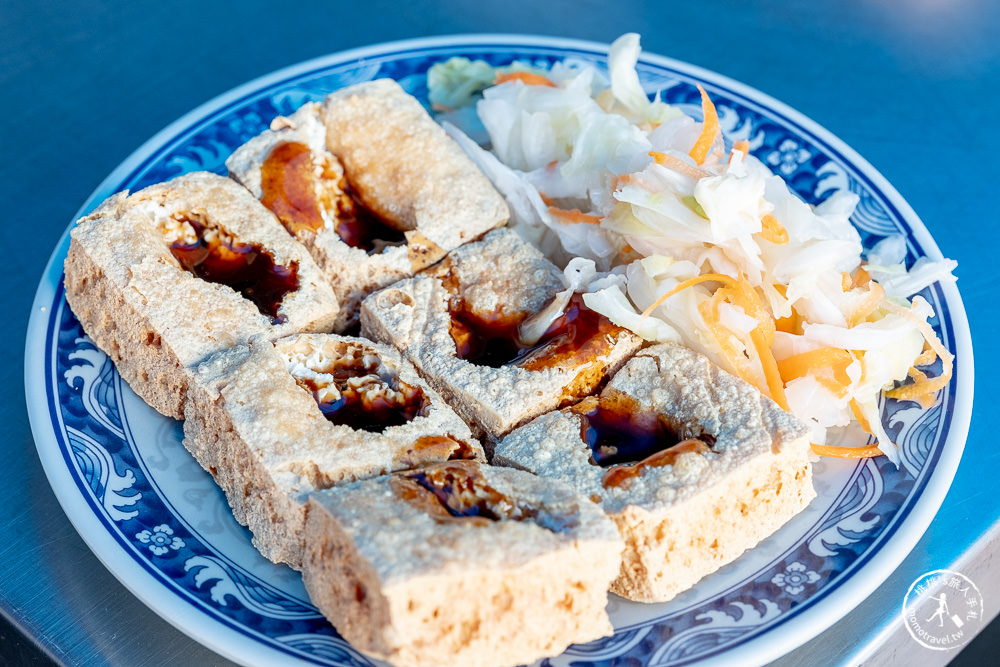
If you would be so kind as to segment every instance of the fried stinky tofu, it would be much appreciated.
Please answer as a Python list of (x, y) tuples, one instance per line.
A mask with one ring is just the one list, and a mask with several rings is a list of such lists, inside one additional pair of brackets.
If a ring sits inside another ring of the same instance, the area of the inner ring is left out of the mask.
[(309, 102), (289, 117), (278, 117), (267, 131), (240, 147), (227, 161), (230, 175), (245, 186), (281, 219), (287, 230), (307, 246), (333, 287), (343, 308), (338, 331), (357, 323), (359, 302), (370, 292), (405, 278), (438, 261), (449, 251), (506, 222), (509, 214), (502, 198), (468, 158), (413, 98), (392, 81), (384, 80), (355, 85), (330, 95), (322, 106)]
[(488, 466), (469, 461), (453, 461), (333, 488), (311, 496), (306, 527), (307, 554), (302, 573), (310, 598), (354, 647), (400, 667), (420, 667), (447, 664), (488, 667), (523, 664), (562, 652), (569, 644), (597, 639), (613, 632), (606, 612), (607, 586), (617, 573), (621, 541), (613, 525), (595, 505), (568, 487), (519, 471)]
[(721, 370), (704, 356), (682, 346), (667, 344), (643, 349), (615, 375), (602, 392), (566, 409), (544, 415), (508, 435), (495, 449), (494, 462), (566, 482), (601, 505), (617, 525), (626, 543), (621, 572), (610, 590), (625, 597), (645, 601), (666, 601), (759, 543), (807, 506), (815, 495), (812, 484), (808, 427), (747, 383)]
[(524, 333), (534, 317), (544, 310), (564, 288), (560, 271), (512, 229), (490, 231), (482, 240), (459, 248), (431, 270), (371, 295), (362, 304), (361, 319), (363, 335), (392, 344), (403, 353), (473, 428), (495, 440), (528, 419), (590, 394), (642, 344), (639, 337), (585, 307), (580, 296), (573, 296), (560, 316), (552, 320), (542, 335), (525, 341)]
[(505, 223), (510, 215), (504, 199), (464, 152), (429, 115), (415, 98), (408, 94), (393, 80), (381, 79), (348, 87), (330, 94), (323, 102), (323, 120), (327, 130), (327, 148), (340, 159), (361, 201), (374, 213), (405, 231), (415, 231), (446, 253)]
[(340, 483), (449, 459), (484, 459), (483, 451), (465, 424), (393, 349), (364, 339), (322, 334), (292, 336), (272, 342), (254, 339), (250, 344), (222, 352), (198, 367), (196, 400), (189, 401), (185, 411), (184, 444), (223, 489), (238, 521), (252, 529), (254, 545), (270, 560), (300, 567), (306, 494)]
[(326, 331), (332, 327), (339, 311), (335, 295), (304, 248), (286, 234), (274, 216), (244, 189), (230, 179), (198, 171), (129, 195), (126, 191), (112, 196), (74, 227), (65, 267), (66, 298), (87, 334), (111, 357), (119, 372), (137, 394), (166, 417), (181, 418), (193, 367), (212, 354), (261, 334), (274, 338), (298, 332)]

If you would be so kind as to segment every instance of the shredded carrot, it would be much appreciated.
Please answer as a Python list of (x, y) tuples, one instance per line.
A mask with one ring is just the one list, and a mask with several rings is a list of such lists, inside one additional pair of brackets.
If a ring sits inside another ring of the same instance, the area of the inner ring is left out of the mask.
[(729, 363), (731, 371), (749, 384), (758, 387), (762, 391), (766, 391), (761, 385), (759, 378), (754, 372), (749, 359), (745, 353), (737, 347), (738, 341), (737, 337), (719, 322), (718, 304), (722, 301), (721, 294), (717, 291), (712, 298), (699, 304), (698, 308), (723, 356)]
[(885, 454), (875, 445), (860, 447), (851, 447), (824, 445), (811, 444), (812, 451), (821, 456), (849, 459), (872, 458)]
[(884, 288), (876, 282), (869, 280), (868, 285), (869, 293), (847, 317), (847, 323), (848, 327), (853, 327), (862, 322), (883, 303), (885, 295)]
[(872, 434), (872, 428), (856, 399), (851, 399), (849, 402), (849, 406), (854, 417), (859, 424), (867, 433)]
[(710, 152), (720, 130), (717, 110), (703, 87), (699, 85), (703, 115), (702, 131), (689, 153), (692, 158), (699, 165), (703, 164)]
[[(781, 379), (773, 354), (770, 350), (770, 346), (773, 341), (773, 329), (769, 340), (760, 326), (751, 331), (751, 337), (761, 363), (771, 398), (784, 410), (790, 411), (784, 391), (784, 385)], [(773, 327), (773, 318), (771, 322)]]
[(712, 175), (707, 171), (703, 170), (689, 164), (681, 159), (669, 154), (655, 151), (649, 151), (649, 156), (654, 158), (656, 163), (680, 173), (696, 181), (700, 179)]
[(518, 81), (528, 85), (539, 85), (551, 87), (557, 87), (556, 84), (546, 77), (536, 73), (520, 71), (505, 73), (498, 73), (493, 84), (498, 85), (507, 82), (514, 81)]
[[(846, 354), (846, 359), (838, 358), (832, 361), (826, 366), (810, 363), (803, 359), (799, 359), (802, 355), (797, 355), (778, 361), (778, 370), (781, 374), (781, 379), (787, 383), (807, 375), (832, 394), (839, 398), (844, 398), (851, 387), (851, 378), (847, 374), (847, 368), (853, 360), (849, 351), (836, 348), (823, 348), (813, 352), (828, 351)], [(809, 355), (806, 351), (804, 355)]]
[(842, 291), (846, 292), (853, 288), (853, 281), (850, 274), (846, 272), (842, 272), (841, 285)]
[(600, 216), (585, 214), (578, 209), (569, 210), (558, 208), (554, 206), (549, 206), (548, 211), (553, 217), (558, 218), (561, 222), (572, 223), (582, 223), (599, 225), (602, 219)]
[[(796, 334), (801, 332), (800, 326), (801, 324), (801, 318), (797, 312), (793, 308), (791, 314), (785, 317), (775, 319), (775, 327), (777, 331)], [(774, 290), (779, 293), (782, 298), (787, 298), (787, 286), (780, 283), (773, 283)]]
[(792, 314), (786, 317), (775, 320), (775, 324), (776, 330), (784, 333), (795, 334), (801, 333), (801, 318), (793, 308)]
[(950, 380), (950, 367), (949, 373), (933, 378), (925, 378), (910, 384), (901, 386), (884, 393), (887, 397), (915, 402), (925, 409), (932, 406), (937, 392), (946, 386)]
[(770, 348), (774, 340), (775, 334), (775, 325), (774, 318), (765, 310), (757, 293), (742, 276), (733, 289), (736, 302), (743, 307), (745, 313), (756, 320), (758, 324), (750, 333), (750, 337), (762, 368), (770, 397), (784, 410), (789, 410), (784, 390), (784, 384), (778, 371), (777, 363)]
[[(737, 280), (724, 274), (708, 273), (683, 281), (660, 297), (642, 313), (642, 318), (646, 318), (669, 297), (693, 285), (710, 281), (723, 283), (723, 287), (717, 289), (710, 300), (699, 305), (700, 310), (721, 349), (739, 376), (760, 389), (784, 409), (788, 411), (783, 382), (770, 347), (774, 340), (775, 324), (773, 317), (764, 309), (757, 294), (744, 278)], [(746, 356), (738, 352), (732, 344), (732, 334), (720, 324), (718, 306), (725, 299), (743, 308), (744, 312), (759, 323), (750, 333), (750, 343), (763, 371), (764, 386), (754, 377), (754, 373), (748, 368)]]
[(936, 360), (937, 356), (936, 352), (925, 343), (925, 348), (919, 356), (914, 361), (914, 366), (923, 366), (932, 363)]
[(865, 269), (860, 267), (856, 269), (852, 278), (852, 287), (867, 287), (871, 281), (871, 277)]
[(709, 281), (722, 282), (728, 285), (735, 285), (734, 279), (729, 276), (723, 274), (707, 273), (683, 281), (661, 296), (651, 305), (644, 310), (641, 316), (645, 320), (652, 312), (669, 298), (674, 295), (687, 288), (700, 283)]
[[(916, 402), (926, 408), (933, 404), (935, 394), (949, 384), (954, 370), (953, 355), (943, 345), (927, 322), (918, 317), (909, 310), (895, 305), (889, 301), (884, 301), (884, 306), (893, 312), (911, 320), (922, 334), (927, 344), (942, 361), (942, 371), (937, 377), (931, 378), (926, 377), (911, 384), (903, 385), (885, 392), (885, 396), (901, 400), (908, 400)], [(923, 353), (919, 356), (924, 357)]]
[(840, 383), (835, 379), (825, 375), (812, 375), (813, 379), (821, 386), (828, 390), (830, 393), (839, 398), (845, 397), (850, 387)]
[(761, 218), (762, 226), (761, 237), (765, 240), (778, 245), (788, 244), (789, 236), (787, 231), (781, 224), (776, 217), (770, 214), (766, 214)]
[(831, 347), (824, 347), (794, 355), (777, 362), (778, 367), (782, 380), (786, 383), (805, 376), (810, 375), (826, 388), (839, 397), (845, 397), (851, 385), (851, 380), (847, 373), (847, 369), (855, 359), (847, 350)]
[(745, 155), (749, 155), (749, 141), (744, 139), (745, 140), (740, 140), (734, 143), (733, 150), (740, 151)]
[(900, 400), (908, 400), (916, 402), (926, 409), (933, 405), (935, 394), (947, 385), (951, 378), (951, 370), (950, 366), (948, 372), (934, 378), (925, 378), (912, 384), (901, 386), (886, 392), (886, 396)]

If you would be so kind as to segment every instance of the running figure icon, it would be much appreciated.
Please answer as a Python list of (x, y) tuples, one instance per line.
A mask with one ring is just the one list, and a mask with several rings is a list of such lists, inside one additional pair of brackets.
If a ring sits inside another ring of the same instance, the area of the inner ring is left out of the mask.
[(936, 610), (933, 615), (925, 620), (929, 622), (938, 617), (939, 627), (943, 627), (945, 615), (948, 613), (948, 610), (945, 593), (942, 592), (940, 597), (930, 597), (930, 599), (939, 603)]

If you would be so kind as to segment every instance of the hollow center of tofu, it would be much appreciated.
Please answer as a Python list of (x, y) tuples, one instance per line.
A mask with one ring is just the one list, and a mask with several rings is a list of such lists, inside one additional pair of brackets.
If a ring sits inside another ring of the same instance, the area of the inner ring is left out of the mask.
[(374, 354), (355, 347), (351, 347), (336, 356), (326, 356), (319, 350), (294, 351), (288, 356), (289, 370), (299, 385), (311, 393), (323, 415), (332, 423), (370, 432), (381, 433), (388, 427), (402, 425), (427, 414), (430, 408), (430, 401), (419, 386), (411, 385), (399, 379), (398, 375)]
[(305, 144), (298, 142), (286, 142), (277, 145), (271, 150), (261, 167), (262, 203), (275, 214), (290, 233), (298, 238), (305, 231), (314, 233), (328, 227), (327, 219), (333, 220), (333, 229), (347, 245), (365, 250), (369, 254), (379, 254), (389, 247), (406, 244), (404, 233), (373, 212), (361, 202), (336, 158), (327, 152), (317, 155)]
[(460, 299), (450, 305), (451, 321), (450, 332), (460, 358), (479, 365), (496, 368), (507, 365), (515, 365), (530, 371), (555, 367), (572, 368), (609, 354), (622, 330), (605, 317), (586, 307), (580, 295), (575, 294), (563, 314), (552, 322), (538, 341), (527, 345), (521, 341), (520, 328), (526, 317), (510, 318), (495, 314), (484, 314), (467, 311)]
[(573, 411), (579, 415), (581, 423), (581, 437), (591, 450), (594, 463), (602, 467), (637, 462), (656, 452), (666, 449), (678, 443), (680, 439), (662, 416), (650, 411), (641, 410), (629, 399), (622, 397), (615, 400), (591, 399), (574, 406)]
[(404, 473), (398, 473), (393, 476), (393, 489), (397, 496), (424, 511), (437, 521), (444, 522), (463, 521), (471, 524), (484, 525), (498, 521), (531, 521), (550, 531), (557, 532), (571, 529), (579, 523), (576, 510), (549, 511), (541, 510), (502, 493), (489, 484), (482, 473), (479, 464), (471, 461), (449, 461)]
[(638, 462), (657, 452), (670, 448), (682, 440), (663, 416), (651, 410), (644, 410), (632, 399), (626, 395), (613, 394), (585, 399), (570, 409), (580, 417), (581, 427), (581, 437), (591, 450), (593, 462), (602, 467)]
[(257, 245), (242, 242), (224, 228), (214, 225), (196, 214), (177, 214), (160, 222), (160, 229), (173, 255), (184, 269), (206, 281), (228, 286), (250, 301), (274, 324), (281, 324), (287, 319), (279, 310), (285, 296), (299, 289), (298, 266), (294, 261), (287, 266), (277, 264), (271, 252)]
[(698, 439), (681, 439), (664, 415), (641, 407), (632, 397), (619, 393), (607, 393), (599, 397), (590, 397), (569, 409), (580, 417), (582, 439), (591, 450), (591, 458), (594, 464), (608, 469), (601, 481), (605, 487), (625, 486), (645, 468), (672, 465), (681, 454), (707, 452), (714, 441), (713, 437), (707, 434)]

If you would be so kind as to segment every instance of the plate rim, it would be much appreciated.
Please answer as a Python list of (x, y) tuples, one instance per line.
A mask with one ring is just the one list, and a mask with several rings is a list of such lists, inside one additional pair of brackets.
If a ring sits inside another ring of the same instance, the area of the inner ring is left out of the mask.
[[(233, 100), (319, 68), (388, 53), (473, 46), (526, 47), (606, 53), (609, 45), (602, 42), (531, 34), (465, 33), (381, 42), (326, 54), (274, 70), (224, 91), (172, 121), (136, 148), (101, 181), (70, 221), (52, 251), (36, 291), (26, 333), (25, 350), (25, 399), (36, 449), (53, 492), (73, 526), (106, 569), (157, 615), (202, 645), (226, 657), (248, 665), (264, 657), (287, 660), (291, 655), (255, 641), (245, 650), (235, 650), (247, 636), (201, 611), (191, 615), (191, 604), (180, 596), (164, 596), (161, 582), (134, 559), (123, 552), (87, 503), (73, 503), (58, 490), (77, 486), (68, 467), (53, 464), (52, 458), (63, 461), (52, 423), (45, 386), (49, 354), (36, 351), (50, 325), (51, 308), (62, 287), (62, 265), (75, 221), (112, 193), (111, 188), (173, 136), (209, 114), (218, 112)], [(877, 550), (852, 572), (842, 584), (827, 593), (822, 604), (810, 605), (772, 630), (738, 643), (741, 654), (752, 648), (755, 658), (765, 662), (778, 658), (828, 629), (878, 588), (869, 581), (881, 582), (904, 560), (928, 528), (948, 492), (964, 450), (970, 425), (974, 393), (974, 361), (968, 317), (955, 283), (939, 284), (947, 308), (955, 350), (957, 379), (951, 423), (937, 463), (919, 497), (912, 503), (908, 516), (887, 536), (881, 536), (868, 548)], [(762, 106), (785, 117), (838, 153), (852, 170), (867, 179), (876, 191), (896, 208), (924, 256), (939, 259), (943, 257), (932, 235), (911, 206), (875, 167), (837, 136), (802, 113), (754, 87), (708, 69), (670, 57), (643, 50), (640, 60), (684, 73), (709, 84), (723, 86), (754, 106)], [(703, 665), (747, 664), (733, 649), (709, 657)], [(774, 633), (795, 637), (775, 646)], [(863, 571), (867, 585), (858, 585), (857, 576)], [(220, 628), (231, 641), (219, 642)], [(817, 606), (826, 619), (816, 623)], [(202, 617), (212, 625), (203, 629)]]

